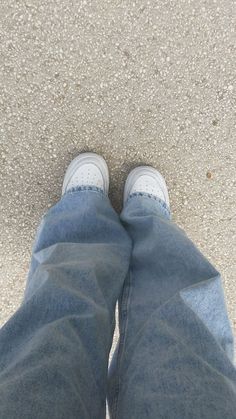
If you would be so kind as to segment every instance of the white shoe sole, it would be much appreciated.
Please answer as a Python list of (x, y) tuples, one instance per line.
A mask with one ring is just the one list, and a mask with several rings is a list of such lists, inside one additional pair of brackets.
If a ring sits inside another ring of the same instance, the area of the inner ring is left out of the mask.
[[(100, 171), (102, 175), (104, 183), (104, 192), (107, 196), (108, 195), (109, 187), (109, 172), (107, 164), (103, 157), (95, 153), (92, 153), (88, 152), (86, 153), (82, 153), (75, 158), (70, 164), (67, 169), (64, 179), (62, 189), (62, 195), (66, 192), (67, 186), (73, 176), (78, 168), (84, 164), (94, 164)], [(92, 186), (94, 185), (89, 185)]]
[[(165, 201), (168, 207), (170, 206), (168, 191), (166, 183), (163, 177), (157, 170), (150, 166), (139, 166), (132, 170), (129, 174), (126, 181), (124, 189), (124, 197), (123, 202), (124, 206), (127, 201), (133, 186), (137, 180), (140, 176), (152, 176), (157, 182), (162, 191), (165, 198)], [(141, 193), (145, 191), (140, 191)], [(154, 195), (157, 196), (158, 198), (158, 195)]]

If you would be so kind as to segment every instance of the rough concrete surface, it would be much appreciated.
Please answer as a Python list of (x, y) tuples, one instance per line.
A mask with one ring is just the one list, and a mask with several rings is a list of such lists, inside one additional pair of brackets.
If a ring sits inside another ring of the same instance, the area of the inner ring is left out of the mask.
[(20, 304), (25, 282), (35, 230), (43, 213), (60, 197), (63, 175), (68, 164), (80, 151), (89, 150), (100, 153), (107, 159), (111, 174), (111, 197), (116, 207), (120, 209), (122, 185), (130, 168), (139, 163), (151, 164), (160, 169), (166, 178), (169, 187), (174, 218), (222, 273), (230, 316), (236, 328), (235, 302), (236, 298), (236, 216), (235, 208), (236, 196), (236, 123), (235, 48), (236, 8), (234, 0), (136, 0), (0, 0), (0, 156), (0, 321), (2, 325)]

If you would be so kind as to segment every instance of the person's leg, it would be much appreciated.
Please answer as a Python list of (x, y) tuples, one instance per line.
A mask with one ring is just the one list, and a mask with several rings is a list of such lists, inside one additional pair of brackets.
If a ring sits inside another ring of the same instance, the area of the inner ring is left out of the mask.
[[(114, 309), (128, 269), (130, 253), (130, 241), (101, 185), (95, 181), (98, 174), (89, 172), (91, 186), (79, 187), (78, 172), (73, 184), (68, 178), (66, 181), (72, 189), (63, 195), (62, 199), (44, 217), (37, 234), (27, 286), (23, 303), (19, 309), (0, 331), (0, 418), (69, 419), (101, 419), (105, 417), (105, 408), (108, 356), (111, 345), (114, 325)], [(86, 179), (81, 179), (82, 185), (86, 184)]]
[(158, 190), (155, 197), (155, 183), (150, 195), (145, 190), (145, 182), (126, 201), (121, 218), (133, 242), (133, 250), (130, 269), (130, 274), (125, 283), (120, 304), (120, 343), (111, 366), (110, 377), (109, 405), (112, 419), (174, 419), (236, 419), (236, 371), (232, 363), (233, 349), (233, 340), (224, 300), (220, 275), (195, 247), (182, 230), (170, 220), (167, 197)]

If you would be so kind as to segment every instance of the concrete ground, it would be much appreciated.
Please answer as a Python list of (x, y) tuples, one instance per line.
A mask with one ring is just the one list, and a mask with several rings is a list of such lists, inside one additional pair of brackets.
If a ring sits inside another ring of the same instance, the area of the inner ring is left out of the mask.
[(116, 208), (120, 209), (122, 185), (130, 168), (139, 163), (153, 164), (165, 175), (169, 187), (174, 218), (223, 274), (225, 291), (231, 319), (236, 328), (235, 302), (236, 298), (236, 213), (235, 209), (236, 195), (236, 125), (235, 46), (236, 10), (234, 0), (133, 0), (2, 0), (0, 6), (0, 210), (0, 321), (2, 325), (20, 304), (25, 282), (35, 230), (43, 213), (59, 199), (64, 171), (71, 159), (84, 149), (100, 153), (107, 159), (111, 174), (111, 197)]

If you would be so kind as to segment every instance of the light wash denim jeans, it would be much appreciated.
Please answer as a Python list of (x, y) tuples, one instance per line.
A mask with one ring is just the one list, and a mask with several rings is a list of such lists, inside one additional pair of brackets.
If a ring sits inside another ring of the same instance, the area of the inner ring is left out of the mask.
[[(232, 363), (233, 349), (233, 340), (224, 300), (220, 276), (186, 236), (170, 219), (169, 212), (164, 203), (142, 194), (137, 194), (130, 197), (121, 215), (121, 221), (102, 192), (94, 188), (80, 188), (66, 194), (44, 217), (38, 230), (24, 298), (22, 305), (0, 331), (0, 419), (104, 419), (106, 395), (109, 401), (111, 419), (236, 419), (236, 371)], [(114, 312), (117, 299), (119, 299), (120, 317), (120, 339), (119, 346), (114, 356), (108, 377), (108, 358), (114, 330)]]

